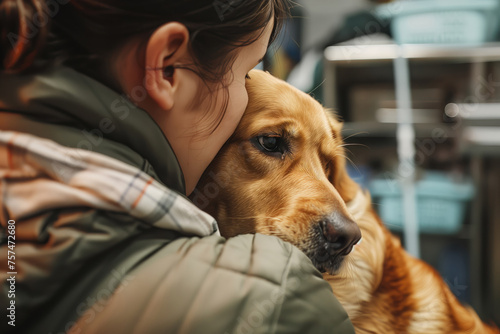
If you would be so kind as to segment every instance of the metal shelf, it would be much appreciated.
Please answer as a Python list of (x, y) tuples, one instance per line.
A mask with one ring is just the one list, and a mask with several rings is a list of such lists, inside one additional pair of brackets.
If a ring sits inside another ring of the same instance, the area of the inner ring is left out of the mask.
[(500, 61), (500, 43), (489, 43), (475, 46), (428, 44), (408, 44), (399, 46), (395, 44), (363, 45), (340, 45), (327, 47), (324, 52), (325, 59), (327, 62), (347, 64), (361, 62), (370, 62), (386, 60), (393, 60), (398, 57), (399, 47), (401, 47), (402, 56), (411, 61), (418, 60), (422, 61), (433, 60), (439, 60), (476, 62)]

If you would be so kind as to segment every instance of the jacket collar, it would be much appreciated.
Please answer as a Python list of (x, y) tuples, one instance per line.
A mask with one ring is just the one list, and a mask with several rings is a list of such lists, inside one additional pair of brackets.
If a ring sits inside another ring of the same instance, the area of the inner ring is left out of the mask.
[[(29, 118), (30, 122), (37, 122), (37, 131), (30, 131), (49, 139), (57, 137), (61, 143), (61, 137), (54, 129), (55, 124), (66, 132), (69, 127), (79, 140), (74, 139), (64, 145), (82, 148), (105, 154), (109, 151), (109, 144), (121, 146), (121, 150), (129, 148), (137, 153), (150, 163), (161, 181), (169, 187), (183, 194), (185, 193), (184, 177), (174, 153), (164, 134), (148, 113), (132, 104), (127, 98), (88, 76), (64, 66), (56, 66), (34, 75), (16, 75), (0, 74), (0, 113), (9, 112)], [(0, 129), (20, 131), (13, 126), (16, 122), (0, 122)]]

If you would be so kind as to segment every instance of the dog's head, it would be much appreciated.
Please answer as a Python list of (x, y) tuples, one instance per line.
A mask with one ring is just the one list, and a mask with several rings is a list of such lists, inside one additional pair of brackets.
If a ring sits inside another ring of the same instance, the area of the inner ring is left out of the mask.
[(277, 236), (293, 244), (307, 254), (320, 271), (335, 272), (340, 266), (344, 257), (350, 253), (353, 247), (361, 238), (360, 230), (347, 211), (345, 203), (354, 197), (359, 187), (346, 174), (344, 151), (340, 132), (341, 124), (331, 112), (327, 111), (313, 98), (265, 72), (252, 70), (246, 83), (249, 96), (249, 103), (244, 115), (234, 134), (222, 149), (205, 173), (191, 197), (198, 206), (217, 218), (222, 236), (229, 237), (246, 233), (260, 233)]

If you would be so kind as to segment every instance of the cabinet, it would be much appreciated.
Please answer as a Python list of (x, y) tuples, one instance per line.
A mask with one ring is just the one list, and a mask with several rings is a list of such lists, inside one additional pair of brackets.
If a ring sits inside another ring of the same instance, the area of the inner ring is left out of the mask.
[[(493, 296), (500, 296), (500, 263), (491, 260), (499, 255), (500, 235), (491, 233), (500, 230), (497, 209), (500, 199), (492, 199), (491, 194), (499, 195), (500, 184), (484, 186), (498, 179), (498, 171), (491, 171), (491, 164), (484, 161), (500, 154), (500, 141), (487, 143), (473, 142), (472, 137), (464, 135), (471, 132), (468, 121), (487, 107), (493, 120), (500, 112), (500, 108), (492, 110), (490, 103), (500, 100), (500, 44), (494, 43), (474, 47), (447, 45), (397, 45), (389, 43), (377, 45), (362, 44), (330, 46), (324, 52), (324, 76), (323, 93), (325, 106), (336, 110), (344, 120), (344, 136), (353, 154), (349, 156), (356, 165), (368, 165), (381, 171), (390, 169), (398, 159), (396, 149), (397, 111), (393, 62), (400, 55), (407, 60), (411, 85), (413, 124), (415, 131), (415, 164), (421, 169), (462, 170), (472, 177), (476, 186), (476, 195), (469, 208), (466, 222), (460, 232), (451, 236), (421, 235), (422, 258), (433, 265), (437, 266), (436, 257), (430, 249), (443, 250), (435, 245), (442, 243), (458, 242), (467, 249), (470, 278), (470, 303), (479, 313), (500, 321), (500, 306)], [(487, 124), (489, 133), (495, 133), (496, 129)], [(471, 112), (465, 115), (462, 108), (469, 108)], [(475, 127), (476, 133), (486, 129)], [(483, 178), (488, 173), (493, 175), (487, 179)]]

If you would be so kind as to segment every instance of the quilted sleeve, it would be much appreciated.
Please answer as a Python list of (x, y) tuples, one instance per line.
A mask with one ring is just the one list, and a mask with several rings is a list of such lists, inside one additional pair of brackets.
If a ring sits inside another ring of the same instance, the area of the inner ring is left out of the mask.
[(257, 234), (240, 236), (227, 240), (215, 236), (203, 238), (180, 238), (163, 247), (144, 261), (127, 275), (127, 279), (102, 306), (98, 313), (93, 307), (81, 316), (73, 329), (83, 333), (291, 333), (355, 333), (345, 312), (335, 298), (329, 286), (304, 255), (295, 247), (276, 238)]

